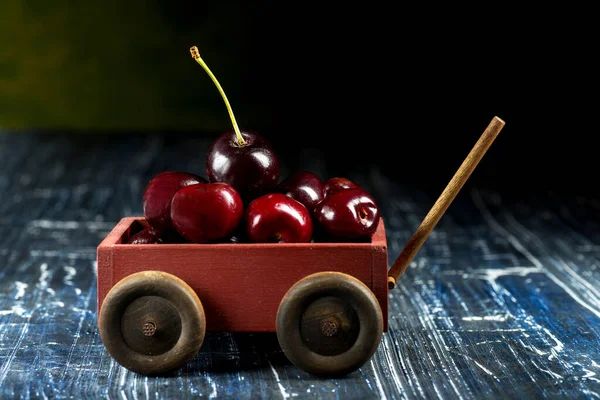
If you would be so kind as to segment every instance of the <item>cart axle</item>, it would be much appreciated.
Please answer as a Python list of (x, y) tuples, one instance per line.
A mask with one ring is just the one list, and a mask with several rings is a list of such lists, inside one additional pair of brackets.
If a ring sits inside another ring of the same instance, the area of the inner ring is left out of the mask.
[(144, 335), (149, 337), (154, 335), (156, 332), (157, 328), (155, 323), (151, 321), (148, 321), (144, 323), (142, 327), (142, 332)]

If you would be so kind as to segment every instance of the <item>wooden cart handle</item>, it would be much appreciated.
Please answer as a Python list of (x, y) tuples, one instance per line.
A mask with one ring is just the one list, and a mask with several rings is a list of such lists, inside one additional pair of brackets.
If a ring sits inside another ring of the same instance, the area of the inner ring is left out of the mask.
[(420, 225), (414, 233), (388, 272), (388, 287), (391, 291), (396, 285), (397, 281), (404, 272), (440, 219), (461, 189), (479, 162), (483, 157), (492, 143), (506, 123), (496, 115), (481, 136), (435, 203)]

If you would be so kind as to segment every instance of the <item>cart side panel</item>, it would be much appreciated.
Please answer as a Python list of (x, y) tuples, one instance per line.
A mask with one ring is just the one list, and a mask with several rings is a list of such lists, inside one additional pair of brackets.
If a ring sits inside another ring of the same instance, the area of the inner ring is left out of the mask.
[(380, 305), (384, 322), (384, 332), (388, 332), (388, 295), (389, 291), (387, 282), (388, 278), (388, 255), (386, 235), (383, 218), (381, 218), (378, 228), (372, 238), (372, 255), (373, 259), (372, 264), (372, 271), (373, 273), (371, 290), (375, 293)]
[[(309, 274), (324, 271), (340, 271), (354, 276), (373, 289), (373, 250), (369, 244), (351, 246), (336, 244), (315, 246), (247, 245), (236, 244), (213, 246), (181, 245), (146, 245), (142, 246), (122, 245), (112, 246), (110, 261), (99, 265), (99, 308), (108, 290), (121, 279), (133, 273), (146, 270), (158, 270), (176, 275), (192, 287), (198, 295), (205, 309), (208, 331), (275, 332), (276, 313), (281, 300), (292, 285)], [(387, 290), (376, 295), (382, 306), (387, 303)]]
[(105, 295), (114, 284), (113, 279), (113, 245), (122, 243), (123, 238), (129, 237), (131, 229), (138, 223), (139, 218), (135, 217), (127, 217), (122, 219), (104, 239), (97, 248), (97, 308), (99, 311), (101, 302)]
[[(103, 299), (112, 286), (112, 273), (113, 269), (112, 260), (112, 249), (109, 247), (99, 247), (97, 251), (97, 310), (100, 310), (100, 306)], [(100, 313), (98, 313), (98, 325), (100, 325)]]
[(373, 246), (372, 251), (373, 263), (373, 274), (371, 290), (375, 293), (380, 305), (384, 322), (384, 332), (388, 332), (388, 287), (387, 283), (388, 273), (388, 263), (387, 246)]
[(97, 248), (98, 272), (97, 298), (98, 312), (108, 291), (123, 278), (135, 272), (154, 269), (172, 273), (185, 281), (198, 293), (206, 310), (209, 330), (244, 331), (274, 331), (277, 308), (286, 291), (297, 281), (310, 274), (323, 271), (340, 271), (354, 276), (363, 282), (372, 290), (380, 304), (384, 318), (384, 328), (387, 332), (388, 297), (387, 278), (387, 246), (383, 219), (371, 243), (270, 244), (231, 244), (209, 245), (180, 244), (174, 245), (131, 245), (123, 244), (129, 236), (145, 226), (143, 217), (128, 217), (122, 219)]

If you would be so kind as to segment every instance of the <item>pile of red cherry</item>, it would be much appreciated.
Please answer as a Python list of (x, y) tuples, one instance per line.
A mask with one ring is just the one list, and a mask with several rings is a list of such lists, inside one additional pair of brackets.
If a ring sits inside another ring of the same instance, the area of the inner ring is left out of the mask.
[[(226, 132), (213, 143), (208, 152), (206, 163), (206, 179), (194, 173), (167, 171), (158, 174), (148, 183), (143, 196), (143, 213), (148, 226), (128, 239), (129, 244), (184, 243), (283, 243), (368, 241), (376, 230), (380, 219), (379, 209), (372, 196), (351, 180), (341, 177), (335, 177), (322, 181), (315, 173), (299, 170), (280, 182), (280, 161), (269, 142), (255, 132)], [(245, 142), (239, 143), (240, 134)]]

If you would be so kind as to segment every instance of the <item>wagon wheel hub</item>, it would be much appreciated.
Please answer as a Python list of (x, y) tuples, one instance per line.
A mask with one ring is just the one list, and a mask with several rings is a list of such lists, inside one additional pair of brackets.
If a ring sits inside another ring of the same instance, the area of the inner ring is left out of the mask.
[(358, 336), (360, 329), (360, 324), (356, 313), (348, 302), (341, 298), (334, 296), (324, 296), (310, 303), (306, 308), (302, 316), (300, 324), (300, 330), (302, 338), (306, 346), (316, 353), (329, 356), (343, 353), (353, 346)]
[(142, 326), (142, 331), (143, 335), (148, 336), (153, 336), (156, 332), (156, 325), (155, 323), (151, 321), (146, 321)]
[(174, 347), (181, 335), (182, 327), (180, 316), (178, 310), (166, 299), (156, 296), (143, 296), (133, 301), (125, 310), (121, 319), (121, 332), (125, 341), (132, 349), (141, 354), (150, 355), (157, 355), (162, 354)]
[(330, 320), (326, 320), (322, 322), (321, 329), (322, 334), (328, 337), (331, 337), (338, 333), (338, 325), (335, 320), (331, 319)]

